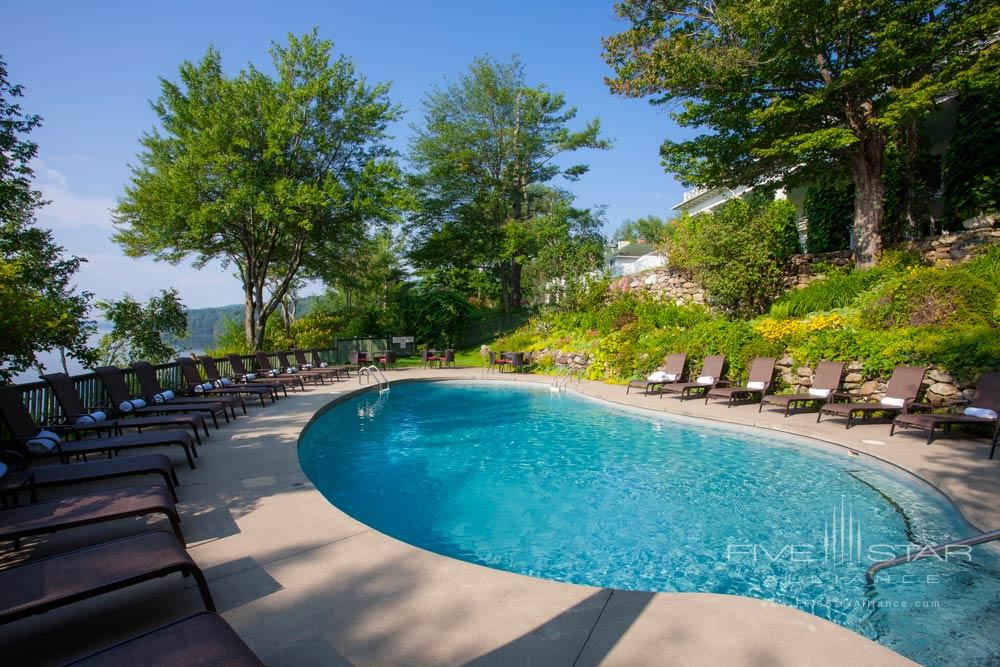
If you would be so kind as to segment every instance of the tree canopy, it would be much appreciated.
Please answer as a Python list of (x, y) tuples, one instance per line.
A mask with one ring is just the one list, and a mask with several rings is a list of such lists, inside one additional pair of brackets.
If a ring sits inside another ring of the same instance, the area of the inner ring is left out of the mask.
[(661, 149), (664, 165), (689, 185), (754, 185), (791, 176), (809, 177), (839, 161), (849, 167), (855, 187), (854, 232), (858, 265), (871, 265), (880, 251), (885, 187), (882, 178), (885, 145), (893, 133), (927, 114), (941, 95), (967, 87), (971, 81), (995, 71), (997, 59), (996, 29), (1000, 22), (1000, 5), (982, 0), (875, 0), (866, 3), (789, 0), (720, 0), (716, 2), (677, 0), (626, 0), (615, 5), (617, 13), (631, 24), (625, 32), (605, 39), (605, 58), (616, 74), (606, 82), (614, 93), (651, 98), (654, 104), (676, 104), (673, 116), (680, 124), (703, 132), (691, 139), (663, 142)]
[(175, 340), (184, 338), (187, 334), (187, 318), (184, 307), (175, 289), (167, 289), (152, 297), (144, 305), (126, 294), (121, 300), (98, 301), (97, 306), (107, 321), (111, 323), (112, 330), (100, 338), (98, 349), (100, 361), (107, 365), (125, 365), (137, 361), (147, 361), (151, 363), (161, 363), (171, 360), (177, 351), (165, 337)]
[(161, 79), (161, 95), (152, 105), (161, 126), (145, 134), (132, 178), (116, 210), (117, 231), (114, 237), (130, 256), (148, 255), (174, 263), (191, 256), (198, 267), (216, 263), (234, 267), (244, 289), (244, 332), (248, 343), (257, 349), (263, 347), (266, 323), (305, 269), (319, 264), (330, 265), (349, 257), (358, 240), (367, 237), (369, 227), (396, 219), (401, 193), (400, 172), (387, 141), (386, 128), (400, 113), (388, 99), (388, 84), (369, 84), (347, 57), (332, 58), (332, 42), (318, 38), (316, 30), (299, 38), (290, 34), (286, 45), (273, 44), (270, 52), (277, 76), (272, 77), (250, 65), (233, 77), (224, 75), (220, 53), (211, 47), (199, 63), (185, 62), (179, 67), (179, 83)]
[(66, 255), (64, 249), (55, 242), (51, 232), (37, 227), (34, 220), (35, 212), (46, 203), (32, 186), (33, 172), (30, 163), (37, 153), (37, 145), (25, 137), (42, 122), (38, 116), (23, 113), (16, 99), (23, 96), (23, 87), (8, 82), (6, 64), (0, 58), (0, 330), (3, 334), (0, 344), (0, 380), (6, 381), (37, 363), (37, 352), (57, 350), (86, 362), (94, 357), (86, 342), (96, 326), (88, 318), (90, 293), (77, 291), (72, 280), (84, 259)]
[(579, 130), (569, 129), (578, 112), (574, 107), (567, 107), (563, 94), (550, 92), (545, 86), (528, 87), (522, 63), (516, 58), (506, 63), (482, 56), (474, 60), (466, 73), (446, 86), (434, 88), (424, 99), (424, 119), (410, 143), (410, 159), (416, 170), (412, 185), (418, 201), (413, 221), (416, 233), (411, 256), (415, 266), (437, 270), (451, 269), (472, 278), (473, 272), (488, 272), (497, 282), (501, 300), (507, 310), (522, 305), (522, 269), (533, 256), (537, 233), (532, 228), (551, 212), (541, 211), (551, 200), (534, 186), (542, 186), (559, 176), (573, 181), (587, 171), (586, 164), (562, 165), (559, 156), (586, 148), (607, 149), (611, 142), (601, 137), (599, 120), (592, 120)]
[(612, 236), (612, 241), (644, 241), (655, 245), (666, 241), (668, 234), (668, 222), (654, 215), (648, 215), (634, 220), (627, 219), (623, 221)]

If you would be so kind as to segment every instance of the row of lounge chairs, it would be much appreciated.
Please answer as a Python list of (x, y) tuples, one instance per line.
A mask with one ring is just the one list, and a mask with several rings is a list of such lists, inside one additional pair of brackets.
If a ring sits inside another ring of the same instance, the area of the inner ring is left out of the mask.
[[(736, 403), (758, 403), (758, 413), (766, 407), (782, 407), (786, 418), (794, 410), (811, 407), (817, 410), (817, 423), (825, 416), (845, 419), (846, 429), (877, 416), (892, 418), (890, 437), (899, 429), (915, 428), (926, 431), (928, 445), (934, 440), (936, 429), (948, 434), (953, 426), (985, 426), (992, 436), (989, 458), (993, 458), (1000, 440), (1000, 372), (987, 372), (980, 379), (971, 399), (952, 400), (942, 407), (918, 400), (928, 367), (900, 366), (895, 369), (880, 400), (859, 401), (857, 396), (843, 391), (842, 380), (845, 364), (841, 362), (823, 361), (818, 365), (811, 385), (807, 392), (791, 394), (773, 394), (776, 359), (760, 357), (752, 361), (745, 384), (734, 384), (724, 378), (725, 357), (721, 355), (708, 356), (704, 360), (700, 373), (692, 381), (686, 374), (686, 354), (679, 353), (668, 356), (663, 367), (644, 379), (630, 382), (625, 393), (641, 388), (646, 395), (677, 395), (682, 399), (702, 396), (707, 404), (712, 399), (726, 399), (730, 408)], [(933, 411), (939, 407), (947, 409), (944, 413)]]
[[(0, 571), (0, 625), (177, 572), (195, 580), (206, 611), (130, 640), (75, 663), (85, 665), (189, 664), (262, 665), (230, 626), (218, 616), (206, 578), (186, 550), (177, 504), (178, 479), (170, 457), (161, 452), (121, 457), (117, 454), (150, 447), (179, 447), (191, 469), (195, 469), (198, 449), (209, 434), (209, 420), (217, 428), (247, 412), (244, 400), (249, 397), (265, 407), (292, 389), (347, 376), (348, 369), (318, 363), (293, 366), (279, 353), (282, 370), (271, 369), (264, 354), (258, 360), (259, 370), (248, 373), (237, 355), (232, 360), (235, 377), (223, 380), (213, 359), (202, 356), (201, 364), (210, 383), (203, 380), (195, 359), (178, 359), (185, 386), (169, 389), (162, 387), (154, 367), (141, 361), (133, 366), (142, 389), (141, 396), (134, 396), (120, 368), (104, 367), (95, 370), (110, 400), (101, 406), (86, 406), (69, 375), (57, 372), (43, 376), (60, 408), (60, 415), (36, 425), (16, 386), (0, 385), (0, 413), (11, 445), (0, 450), (0, 540), (11, 541), (16, 550), (24, 538), (132, 517), (161, 516), (168, 520), (171, 530), (154, 530), (35, 560)], [(117, 478), (144, 478), (151, 475), (161, 484), (132, 486), (38, 502), (39, 489)], [(56, 465), (33, 465), (47, 458), (59, 459)]]

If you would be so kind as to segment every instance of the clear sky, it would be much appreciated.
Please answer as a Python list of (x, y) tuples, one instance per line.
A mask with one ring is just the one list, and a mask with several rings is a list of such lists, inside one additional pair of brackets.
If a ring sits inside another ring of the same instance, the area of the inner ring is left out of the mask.
[(611, 0), (401, 1), (242, 2), (72, 2), (18, 3), (6, 6), (0, 32), (0, 53), (7, 62), (10, 80), (25, 86), (24, 110), (42, 115), (44, 125), (32, 135), (40, 148), (36, 166), (37, 186), (53, 203), (40, 212), (39, 219), (69, 251), (89, 259), (79, 277), (79, 285), (102, 298), (118, 298), (125, 292), (142, 299), (164, 287), (178, 287), (186, 306), (200, 307), (242, 302), (238, 281), (222, 267), (193, 268), (126, 258), (110, 240), (111, 226), (109, 211), (124, 188), (142, 133), (155, 123), (148, 102), (159, 94), (158, 77), (176, 79), (177, 66), (185, 59), (198, 60), (211, 43), (221, 51), (225, 68), (234, 73), (250, 62), (269, 69), (269, 41), (283, 41), (288, 32), (303, 33), (315, 26), (372, 81), (392, 81), (391, 97), (407, 110), (405, 119), (394, 128), (394, 144), (405, 150), (411, 124), (419, 121), (422, 96), (430, 87), (462, 73), (475, 56), (488, 53), (504, 60), (517, 53), (526, 65), (528, 82), (566, 93), (567, 101), (579, 108), (579, 122), (599, 116), (605, 134), (616, 142), (610, 151), (583, 151), (573, 158), (590, 164), (592, 170), (576, 183), (560, 183), (576, 194), (581, 206), (606, 205), (608, 233), (624, 219), (650, 214), (666, 217), (684, 190), (659, 165), (659, 142), (681, 132), (665, 113), (642, 100), (612, 97), (602, 80), (609, 71), (601, 56), (601, 37), (626, 29), (614, 15)]

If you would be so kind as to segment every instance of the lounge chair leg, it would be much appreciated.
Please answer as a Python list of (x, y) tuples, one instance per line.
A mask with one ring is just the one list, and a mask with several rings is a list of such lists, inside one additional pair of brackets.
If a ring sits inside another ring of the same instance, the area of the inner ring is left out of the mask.
[(185, 576), (189, 574), (193, 576), (196, 582), (198, 587), (207, 611), (212, 612), (216, 612), (217, 610), (209, 588), (205, 577), (200, 568), (195, 567), (184, 572)]
[(926, 444), (931, 444), (933, 439), (934, 433), (934, 427), (932, 424), (928, 430), (928, 435)]
[(820, 423), (823, 412), (821, 407), (821, 409), (818, 411), (817, 416), (816, 423)]
[(894, 420), (893, 422), (890, 426), (890, 437), (893, 437), (896, 426), (896, 422)]
[(177, 538), (181, 545), (186, 547), (186, 541), (181, 530), (180, 523), (180, 519), (176, 512), (167, 512), (167, 515)]
[[(193, 470), (197, 468), (196, 467), (192, 453), (191, 449), (185, 444), (181, 446), (183, 446), (187, 460), (191, 469)], [(195, 451), (195, 455), (197, 455)]]

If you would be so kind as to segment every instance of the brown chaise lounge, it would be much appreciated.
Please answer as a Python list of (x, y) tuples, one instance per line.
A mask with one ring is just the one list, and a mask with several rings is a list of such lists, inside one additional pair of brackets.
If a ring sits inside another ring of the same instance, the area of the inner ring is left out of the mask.
[[(182, 396), (178, 390), (169, 390), (175, 395), (161, 402), (157, 402), (156, 397), (161, 396), (167, 391), (160, 382), (160, 378), (156, 374), (156, 369), (147, 361), (138, 361), (131, 365), (141, 386), (143, 395), (150, 405), (183, 405), (191, 409), (222, 411), (228, 423), (230, 417), (226, 412), (227, 407), (235, 420), (236, 418), (236, 407), (244, 402), (237, 396), (213, 396), (209, 398), (202, 396)], [(244, 404), (243, 415), (248, 410)]]
[(155, 514), (163, 514), (168, 518), (178, 540), (183, 544), (184, 538), (180, 528), (180, 519), (175, 504), (164, 486), (129, 487), (64, 498), (0, 510), (0, 540), (14, 540), (17, 546), (21, 538), (125, 518)]
[[(138, 429), (169, 426), (180, 427), (190, 427), (198, 445), (202, 444), (199, 431), (200, 426), (208, 436), (207, 424), (202, 416), (197, 414), (156, 415), (141, 417), (118, 417), (100, 422), (80, 423), (78, 419), (90, 415), (90, 411), (84, 404), (69, 375), (62, 373), (53, 373), (40, 376), (49, 385), (62, 411), (66, 426), (76, 433), (95, 430), (99, 433), (107, 429), (119, 435), (125, 429)], [(108, 409), (108, 414), (117, 414), (117, 408)]]
[(285, 378), (271, 377), (270, 372), (261, 374), (248, 372), (244, 363), (242, 356), (238, 354), (228, 354), (227, 356), (233, 373), (236, 378), (245, 383), (252, 384), (259, 384), (263, 386), (281, 389), (286, 397), (288, 396), (288, 388), (290, 384), (294, 389), (295, 385), (301, 385), (301, 378)]
[[(237, 389), (247, 394), (266, 396), (271, 398), (273, 404), (280, 398), (278, 391), (282, 387), (277, 384), (239, 382), (221, 374), (215, 361), (211, 356), (203, 355), (198, 357), (208, 380), (214, 383), (230, 382), (224, 386), (233, 389)], [(262, 405), (265, 403), (262, 398)]]
[(0, 623), (11, 622), (120, 589), (176, 573), (193, 576), (207, 610), (215, 612), (215, 606), (203, 573), (174, 535), (165, 531), (152, 531), (33, 561), (0, 572), (0, 589), (4, 592), (0, 599)]
[(318, 349), (311, 349), (310, 354), (312, 361), (313, 368), (323, 368), (327, 367), (334, 368), (339, 372), (344, 373), (347, 378), (350, 379), (350, 367), (346, 365), (323, 365), (326, 364), (322, 360)]
[[(63, 463), (68, 463), (71, 456), (85, 457), (89, 454), (100, 453), (116, 453), (120, 451), (146, 447), (178, 445), (183, 448), (190, 467), (195, 468), (193, 457), (198, 455), (193, 437), (187, 431), (158, 429), (148, 432), (103, 438), (56, 442), (49, 455), (58, 456)], [(7, 425), (14, 440), (23, 446), (39, 436), (40, 431), (20, 397), (20, 393), (13, 385), (0, 385), (0, 416)]]
[(325, 369), (304, 369), (291, 362), (286, 352), (279, 351), (274, 353), (278, 358), (279, 362), (287, 371), (293, 367), (297, 369), (292, 374), (311, 379), (313, 383), (325, 384), (325, 379), (330, 378), (330, 373)]
[(652, 380), (648, 379), (630, 381), (627, 387), (627, 395), (631, 388), (643, 389), (643, 393), (647, 395), (656, 388), (661, 387), (665, 384), (680, 381), (684, 379), (684, 375), (687, 355), (683, 353), (675, 353), (667, 356), (665, 363), (659, 370), (667, 376), (664, 380)]
[(863, 420), (870, 419), (873, 413), (889, 413), (893, 415), (907, 412), (910, 405), (916, 401), (927, 367), (900, 366), (895, 368), (886, 388), (885, 397), (879, 402), (836, 402), (836, 396), (822, 406), (817, 415), (817, 424), (821, 419), (823, 413), (846, 418), (846, 428), (849, 428), (856, 423), (855, 415), (859, 414)]
[(805, 403), (817, 403), (821, 405), (827, 401), (831, 395), (838, 391), (841, 385), (841, 379), (845, 363), (841, 362), (821, 361), (818, 366), (809, 392), (796, 394), (767, 394), (763, 396), (759, 405), (759, 413), (766, 404), (784, 407), (784, 417), (788, 416), (791, 409)]
[(660, 391), (661, 399), (664, 393), (679, 394), (682, 400), (693, 395), (706, 393), (710, 388), (729, 385), (727, 381), (721, 380), (725, 364), (725, 355), (711, 355), (704, 358), (700, 375), (692, 382), (681, 382), (667, 383), (661, 386)]
[(139, 636), (72, 663), (72, 667), (134, 667), (138, 665), (179, 666), (198, 665), (210, 665), (218, 667), (264, 667), (264, 665), (220, 615), (208, 612), (203, 612)]
[[(894, 435), (896, 427), (925, 429), (928, 433), (927, 441), (929, 445), (933, 440), (935, 427), (940, 426), (947, 435), (952, 425), (975, 425), (992, 426), (992, 439), (989, 459), (993, 458), (1000, 440), (1000, 401), (1000, 372), (992, 371), (984, 374), (979, 381), (972, 399), (968, 401), (961, 400), (949, 402), (949, 410), (964, 405), (968, 409), (973, 408), (988, 414), (992, 412), (993, 416), (978, 416), (967, 414), (958, 414), (953, 412), (942, 414), (909, 412), (899, 415), (893, 422), (890, 432), (890, 436)], [(926, 409), (932, 406), (917, 404), (911, 406), (911, 409), (918, 407)]]
[(283, 371), (274, 369), (271, 365), (268, 354), (264, 352), (256, 352), (255, 355), (258, 365), (258, 373), (263, 375), (266, 379), (293, 380), (298, 383), (301, 389), (304, 390), (305, 386), (304, 376), (300, 374), (290, 374)]
[(713, 387), (706, 392), (705, 404), (707, 404), (710, 398), (723, 398), (728, 400), (728, 407), (732, 407), (734, 401), (759, 401), (769, 390), (772, 385), (776, 358), (755, 358), (750, 366), (746, 385), (741, 386)]
[(296, 348), (291, 351), (296, 360), (297, 365), (306, 370), (318, 371), (326, 374), (326, 377), (340, 381), (342, 367), (336, 366), (322, 366), (309, 362), (307, 358), (304, 350)]
[[(224, 405), (220, 404), (211, 405), (180, 403), (158, 403), (142, 398), (148, 404), (143, 407), (133, 407), (127, 412), (136, 416), (190, 413), (204, 413), (211, 417), (215, 428), (220, 428), (217, 416), (221, 413), (228, 423), (229, 418)], [(132, 403), (134, 399), (120, 369), (112, 366), (94, 368), (94, 372), (100, 377), (113, 404), (121, 412), (121, 406)]]
[[(207, 381), (202, 378), (195, 360), (189, 357), (178, 357), (176, 361), (180, 368), (189, 392), (203, 398), (226, 397), (239, 397), (242, 404), (242, 397), (246, 395), (255, 397), (260, 400), (261, 407), (266, 407), (265, 397), (271, 397), (273, 403), (273, 398), (269, 389), (262, 387), (248, 387), (244, 385), (237, 385), (232, 383), (222, 386), (217, 386), (211, 379)], [(245, 415), (246, 409), (244, 404), (243, 409)]]

